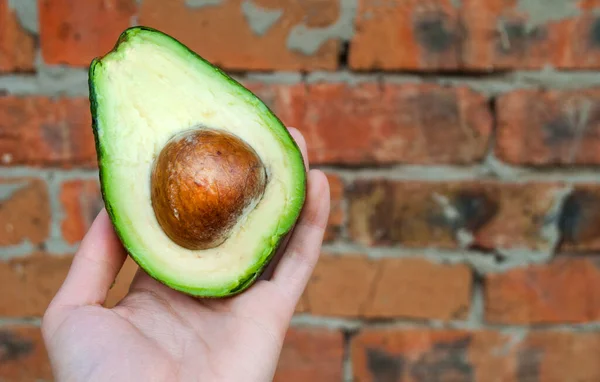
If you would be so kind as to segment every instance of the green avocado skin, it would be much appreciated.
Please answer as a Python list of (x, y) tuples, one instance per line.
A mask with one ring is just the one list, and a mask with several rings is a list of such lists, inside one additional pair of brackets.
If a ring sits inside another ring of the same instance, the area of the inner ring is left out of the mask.
[(126, 29), (119, 37), (113, 49), (104, 56), (94, 58), (89, 66), (88, 81), (90, 108), (92, 119), (92, 127), (99, 169), (100, 189), (107, 213), (122, 244), (129, 255), (149, 276), (172, 289), (197, 298), (225, 298), (234, 296), (243, 292), (253, 285), (265, 270), (272, 260), (286, 238), (290, 235), (301, 212), (300, 210), (287, 230), (279, 232), (271, 238), (271, 244), (260, 257), (264, 259), (235, 282), (220, 288), (195, 288), (180, 284), (175, 280), (168, 280), (158, 277), (152, 269), (144, 260), (144, 255), (135, 250), (129, 245), (118, 223), (118, 212), (113, 208), (110, 200), (107, 196), (108, 181), (104, 163), (105, 153), (99, 138), (100, 118), (98, 107), (98, 95), (95, 82), (95, 71), (102, 63), (103, 57), (118, 50), (121, 45), (127, 43), (132, 35), (139, 33), (156, 34), (169, 39), (174, 43), (185, 49), (194, 57), (209, 67), (224, 80), (239, 88), (240, 92), (253, 98), (253, 102), (261, 107), (261, 112), (270, 113), (272, 118), (277, 121), (281, 130), (290, 141), (294, 148), (291, 153), (300, 157), (304, 171), (297, 197), (300, 199), (299, 204), (304, 207), (307, 191), (306, 169), (303, 162), (301, 150), (279, 118), (254, 94), (219, 68), (209, 62), (176, 39), (156, 29), (144, 26), (137, 26)]

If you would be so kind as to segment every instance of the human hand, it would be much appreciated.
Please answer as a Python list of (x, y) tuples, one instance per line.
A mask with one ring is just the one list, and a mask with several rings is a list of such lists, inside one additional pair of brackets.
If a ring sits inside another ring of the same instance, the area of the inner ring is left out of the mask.
[[(329, 212), (329, 186), (324, 173), (310, 169), (308, 177), (308, 191), (306, 204), (289, 242), (270, 279), (261, 279), (245, 292), (232, 298), (219, 300), (197, 299), (179, 293), (157, 282), (140, 269), (136, 275), (125, 298), (112, 309), (103, 307), (108, 291), (127, 257), (104, 210), (98, 215), (74, 257), (68, 276), (46, 311), (42, 324), (42, 331), (56, 381), (245, 381), (269, 381), (273, 378), (284, 337), (296, 306), (317, 261)], [(305, 140), (297, 130), (289, 129), (303, 153), (308, 168)]]

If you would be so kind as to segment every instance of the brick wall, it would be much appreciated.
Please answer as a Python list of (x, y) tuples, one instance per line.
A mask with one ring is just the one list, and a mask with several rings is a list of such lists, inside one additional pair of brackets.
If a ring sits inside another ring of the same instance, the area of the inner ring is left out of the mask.
[[(331, 182), (333, 203), (323, 256), (304, 295), (286, 341), (277, 376), (277, 381), (464, 381), (551, 382), (600, 380), (600, 256), (600, 128), (600, 5), (600, 1), (487, 0), (0, 0), (0, 318), (0, 381), (52, 380), (39, 334), (39, 318), (65, 276), (72, 254), (101, 206), (87, 96), (86, 67), (92, 58), (110, 49), (123, 28), (141, 23), (170, 33), (234, 75), (270, 105), (286, 124), (300, 128), (307, 137), (311, 162), (326, 171)], [(125, 291), (136, 266), (128, 262), (111, 294), (113, 305)]]

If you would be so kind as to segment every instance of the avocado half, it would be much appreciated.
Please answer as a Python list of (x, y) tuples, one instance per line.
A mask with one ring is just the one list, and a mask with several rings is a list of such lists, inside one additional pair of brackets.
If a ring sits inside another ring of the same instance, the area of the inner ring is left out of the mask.
[(284, 125), (258, 97), (174, 38), (152, 28), (134, 27), (123, 32), (112, 51), (92, 61), (89, 71), (89, 91), (102, 194), (105, 206), (120, 240), (134, 261), (152, 277), (173, 289), (198, 297), (226, 297), (244, 291), (259, 277), (298, 218), (306, 198), (306, 170), (300, 150)]

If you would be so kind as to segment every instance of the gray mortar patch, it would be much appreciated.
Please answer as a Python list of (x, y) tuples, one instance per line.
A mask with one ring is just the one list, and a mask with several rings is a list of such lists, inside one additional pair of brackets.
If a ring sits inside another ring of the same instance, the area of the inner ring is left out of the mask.
[(565, 90), (591, 87), (600, 85), (600, 73), (596, 72), (557, 72), (554, 68), (546, 66), (540, 71), (531, 71), (515, 72), (510, 78), (521, 87), (537, 87), (542, 86), (555, 89), (561, 89)]
[(559, 223), (561, 212), (562, 212), (565, 200), (573, 193), (573, 185), (568, 185), (554, 192), (552, 206), (544, 218), (543, 226), (540, 233), (549, 246), (549, 257), (551, 257), (555, 252), (561, 240), (561, 232), (559, 227)]
[(190, 8), (198, 9), (200, 8), (217, 6), (222, 5), (224, 0), (186, 0), (185, 5)]
[(88, 96), (88, 71), (85, 69), (77, 69), (60, 66), (46, 66), (43, 62), (41, 56), (38, 56), (37, 61), (38, 72), (37, 83), (40, 93), (44, 95), (56, 95), (79, 96)]
[(37, 249), (29, 240), (26, 240), (17, 245), (0, 247), (0, 258), (5, 260), (15, 258), (25, 257), (28, 256)]
[(32, 76), (0, 76), (0, 91), (5, 91), (9, 94), (22, 95), (33, 95), (39, 93), (39, 88), (37, 78)]
[(462, 0), (450, 0), (451, 5), (456, 8), (460, 8), (462, 5)]
[(492, 148), (484, 159), (484, 163), (483, 165), (487, 170), (491, 174), (500, 179), (509, 180), (518, 178), (521, 173), (520, 169), (514, 167), (507, 164), (503, 162), (495, 156)]
[(302, 82), (302, 76), (300, 73), (292, 72), (274, 72), (272, 73), (248, 73), (245, 78), (250, 81), (258, 81), (267, 84), (296, 84)]
[(24, 29), (33, 34), (39, 34), (39, 20), (38, 11), (37, 0), (8, 0), (8, 4), (9, 8), (15, 10), (20, 23)]
[[(549, 66), (545, 66), (541, 71), (518, 71), (506, 74), (494, 74), (481, 78), (471, 78), (447, 76), (434, 77), (431, 81), (443, 85), (451, 85), (466, 86), (489, 97), (492, 97), (518, 89), (538, 88), (542, 87), (552, 89), (570, 90), (577, 89), (594, 87), (600, 85), (600, 73), (589, 71), (560, 72)], [(403, 75), (397, 77), (401, 80), (409, 77)]]
[(318, 83), (322, 82), (333, 83), (343, 83), (352, 86), (363, 83), (377, 83), (381, 82), (380, 76), (376, 74), (354, 74), (347, 71), (327, 72), (316, 71), (308, 74), (306, 78), (306, 83)]
[(523, 328), (512, 328), (509, 330), (503, 330), (501, 334), (508, 335), (509, 339), (508, 341), (499, 347), (495, 347), (491, 349), (491, 354), (498, 357), (503, 357), (507, 356), (513, 352), (517, 347), (520, 344), (524, 341), (527, 335), (527, 329)]
[[(41, 326), (41, 318), (31, 317), (24, 317), (22, 318), (0, 318), (0, 327), (9, 327), (17, 325), (22, 325), (24, 324), (39, 327)], [(40, 381), (39, 379), (38, 382)]]
[(327, 40), (334, 39), (350, 40), (354, 34), (354, 20), (358, 4), (358, 0), (340, 0), (340, 15), (337, 21), (333, 24), (329, 26), (320, 28), (310, 28), (303, 24), (299, 24), (292, 28), (288, 36), (287, 43), (288, 49), (299, 52), (306, 55), (314, 55)]
[(519, 0), (516, 10), (524, 13), (528, 15), (527, 28), (530, 31), (536, 27), (544, 24), (578, 16), (581, 14), (581, 10), (578, 6), (579, 0)]
[(255, 4), (250, 0), (246, 0), (241, 4), (242, 11), (251, 29), (256, 35), (261, 36), (267, 33), (270, 28), (280, 19), (283, 14), (283, 10), (279, 9), (269, 9), (263, 8)]

